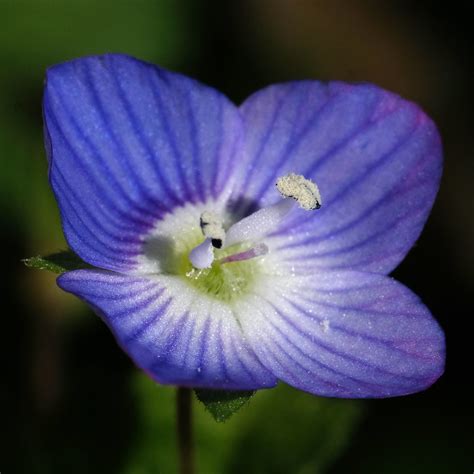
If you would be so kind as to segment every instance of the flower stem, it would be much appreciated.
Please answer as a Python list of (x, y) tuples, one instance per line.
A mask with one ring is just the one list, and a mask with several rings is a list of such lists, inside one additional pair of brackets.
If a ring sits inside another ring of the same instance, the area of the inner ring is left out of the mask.
[(194, 456), (192, 420), (192, 392), (190, 388), (178, 387), (177, 390), (176, 406), (177, 410), (177, 431), (179, 455), (179, 474), (195, 474), (194, 463)]

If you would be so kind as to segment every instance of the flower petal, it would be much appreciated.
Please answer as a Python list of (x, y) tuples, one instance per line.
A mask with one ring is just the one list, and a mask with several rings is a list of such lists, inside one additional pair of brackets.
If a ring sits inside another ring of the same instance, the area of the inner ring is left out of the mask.
[(91, 305), (111, 329), (120, 345), (131, 357), (137, 365), (160, 383), (187, 386), (220, 389), (248, 389), (267, 388), (276, 385), (276, 379), (258, 360), (243, 337), (241, 329), (228, 306), (198, 294), (184, 282), (175, 277), (159, 276), (154, 279), (128, 276), (99, 270), (79, 270), (63, 274), (58, 279), (58, 285), (63, 289), (76, 295)]
[(444, 367), (444, 333), (415, 294), (399, 283), (387, 276), (358, 272), (326, 272), (312, 277), (291, 277), (269, 278), (239, 307), (238, 316), (246, 336), (262, 363), (280, 379), (300, 389), (323, 396), (362, 398), (398, 396), (419, 391), (428, 387), (442, 374)]
[(233, 156), (242, 131), (241, 119), (234, 105), (218, 92), (195, 81), (123, 55), (106, 55), (79, 59), (52, 67), (48, 72), (44, 98), (44, 114), (47, 151), (50, 162), (50, 180), (60, 207), (65, 235), (71, 247), (86, 261), (102, 268), (124, 270), (134, 267), (136, 255), (141, 251), (141, 237), (165, 214), (180, 205), (216, 199), (223, 193), (235, 164)]
[(245, 159), (240, 166), (240, 174), (233, 197), (235, 212), (245, 215), (278, 199), (274, 187), (277, 177), (292, 172), (301, 174), (315, 181), (320, 188), (323, 204), (320, 210), (311, 214), (298, 210), (277, 233), (272, 248), (284, 250), (282, 256), (291, 266), (345, 268), (387, 273), (400, 262), (418, 237), (430, 211), (438, 188), (441, 174), (441, 147), (437, 130), (429, 118), (415, 105), (373, 85), (352, 85), (336, 82), (325, 84), (312, 81), (304, 81), (269, 87), (251, 96), (241, 107), (246, 127)]

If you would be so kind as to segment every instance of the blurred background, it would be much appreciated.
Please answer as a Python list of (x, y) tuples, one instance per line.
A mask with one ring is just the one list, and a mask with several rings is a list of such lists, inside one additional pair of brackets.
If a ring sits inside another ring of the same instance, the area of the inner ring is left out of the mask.
[(139, 373), (116, 345), (110, 332), (83, 304), (56, 288), (54, 275), (22, 267), (21, 258), (65, 249), (55, 202), (48, 187), (42, 139), (41, 98), (45, 67), (81, 55), (120, 51), (193, 76), (218, 88), (238, 103), (254, 90), (277, 81), (307, 78), (374, 82), (421, 104), (439, 125), (445, 148), (445, 171), (441, 191), (422, 237), (394, 275), (420, 295), (446, 330), (448, 348), (447, 371), (440, 381), (425, 393), (396, 399), (365, 401), (320, 399), (283, 386), (258, 393), (248, 405), (225, 424), (216, 424), (197, 401), (195, 405), (197, 460), (200, 473), (293, 473), (310, 474), (367, 473), (471, 473), (474, 469), (472, 333), (474, 271), (473, 166), (474, 138), (472, 126), (472, 16), (467, 2), (452, 0), (448, 6), (434, 2), (347, 0), (324, 1), (246, 0), (223, 2), (213, 0), (0, 0), (0, 195), (1, 243), (3, 248), (1, 350), (4, 376), (0, 397), (0, 471), (4, 473), (116, 473), (120, 474), (175, 473), (174, 390), (156, 385)]

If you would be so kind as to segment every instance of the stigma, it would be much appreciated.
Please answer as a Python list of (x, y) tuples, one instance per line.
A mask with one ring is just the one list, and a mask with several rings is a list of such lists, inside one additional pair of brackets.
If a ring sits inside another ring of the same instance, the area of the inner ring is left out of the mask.
[[(204, 237), (204, 241), (193, 249), (189, 254), (189, 258), (194, 268), (200, 269), (210, 268), (214, 262), (222, 264), (251, 259), (264, 255), (269, 251), (263, 240), (266, 236), (275, 230), (290, 212), (298, 206), (307, 211), (317, 210), (321, 207), (321, 198), (319, 190), (315, 183), (301, 175), (291, 173), (279, 178), (276, 183), (276, 187), (283, 199), (270, 206), (260, 209), (230, 226), (226, 232), (219, 216), (211, 212), (205, 211), (200, 215), (200, 227)], [(215, 260), (215, 250), (222, 249), (227, 249), (238, 244), (246, 244), (247, 248), (243, 251), (240, 251)]]

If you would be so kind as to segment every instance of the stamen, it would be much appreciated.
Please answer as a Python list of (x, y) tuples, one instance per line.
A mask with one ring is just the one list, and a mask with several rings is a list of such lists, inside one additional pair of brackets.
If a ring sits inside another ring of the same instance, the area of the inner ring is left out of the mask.
[(192, 250), (189, 255), (189, 258), (193, 266), (198, 269), (210, 268), (214, 260), (214, 254), (213, 250), (212, 239), (207, 238), (199, 245)]
[[(304, 210), (310, 210), (319, 209), (321, 205), (321, 199), (319, 191), (316, 184), (300, 175), (291, 173), (278, 179), (276, 185), (281, 194), (285, 199), (271, 206), (261, 209), (237, 222), (229, 228), (226, 234), (226, 238), (224, 248), (240, 242), (251, 241), (258, 241), (277, 228), (280, 223), (290, 211), (294, 208), (297, 202)], [(292, 198), (296, 200), (294, 201), (288, 198)]]
[[(291, 173), (278, 179), (276, 185), (284, 199), (273, 205), (261, 209), (233, 224), (226, 233), (220, 219), (216, 214), (206, 211), (200, 215), (200, 227), (205, 237), (204, 241), (190, 252), (189, 258), (193, 266), (198, 269), (210, 268), (214, 260), (214, 249), (226, 248), (236, 244), (251, 241), (257, 242), (276, 229), (280, 223), (290, 211), (294, 209), (297, 203), (305, 210), (319, 209), (321, 205), (321, 197), (316, 184), (300, 175)], [(268, 247), (261, 242), (249, 249), (223, 258), (216, 262), (221, 263), (228, 263), (246, 260), (263, 255), (268, 252)]]
[(225, 248), (238, 243), (248, 241), (256, 241), (261, 239), (276, 228), (283, 219), (295, 206), (295, 202), (291, 200), (285, 199), (271, 206), (259, 210), (235, 223), (229, 228), (226, 234)]
[(213, 246), (216, 248), (221, 248), (225, 237), (225, 231), (221, 221), (217, 215), (208, 211), (206, 211), (201, 214), (200, 219), (200, 226), (203, 233), (206, 238), (210, 238)]

